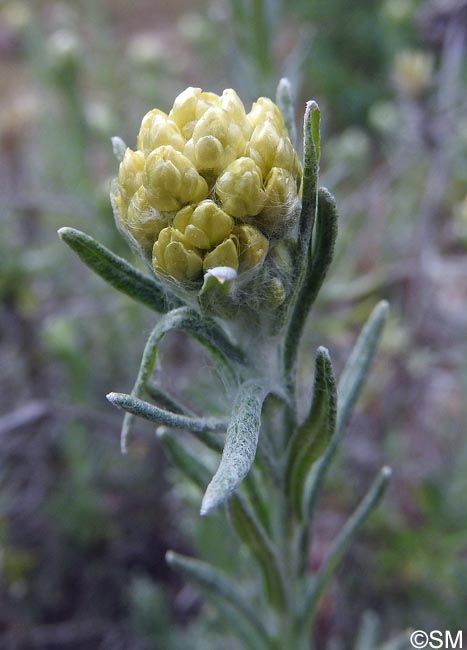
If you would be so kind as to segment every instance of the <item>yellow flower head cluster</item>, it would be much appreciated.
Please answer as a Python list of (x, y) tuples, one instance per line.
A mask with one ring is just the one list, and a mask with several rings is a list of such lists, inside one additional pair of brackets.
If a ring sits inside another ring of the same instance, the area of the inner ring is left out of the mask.
[(226, 266), (242, 271), (255, 267), (263, 261), (268, 251), (270, 236), (284, 231), (298, 202), (301, 180), (301, 167), (288, 135), (281, 112), (271, 100), (261, 97), (247, 114), (239, 96), (231, 89), (225, 90), (221, 96), (189, 87), (177, 97), (169, 114), (154, 108), (143, 118), (135, 151), (127, 149), (120, 165), (116, 206), (124, 225), (144, 251), (152, 255), (154, 270), (181, 283), (200, 280), (205, 272), (213, 267)]

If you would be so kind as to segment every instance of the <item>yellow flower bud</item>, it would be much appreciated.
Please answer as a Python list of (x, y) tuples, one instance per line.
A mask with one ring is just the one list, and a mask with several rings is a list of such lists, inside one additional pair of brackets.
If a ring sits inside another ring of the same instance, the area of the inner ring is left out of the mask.
[(178, 151), (183, 151), (186, 141), (183, 137), (177, 124), (168, 118), (164, 112), (157, 109), (153, 109), (145, 115), (142, 121), (140, 131), (137, 138), (137, 148), (142, 151), (147, 155), (156, 148), (163, 145), (170, 145)]
[(143, 184), (146, 190), (149, 204), (161, 212), (178, 210), (188, 203), (195, 203), (205, 198), (208, 193), (208, 187), (205, 180), (200, 176), (195, 168), (188, 158), (168, 144), (157, 148), (147, 157), (143, 177)]
[(241, 224), (233, 229), (233, 235), (237, 238), (239, 246), (239, 262), (241, 271), (250, 269), (261, 263), (266, 256), (269, 246), (268, 240), (256, 227), (249, 224)]
[(220, 99), (215, 93), (204, 92), (199, 88), (189, 87), (176, 98), (168, 117), (175, 122), (181, 131), (182, 135), (187, 139), (191, 138), (196, 123), (209, 108), (220, 106)]
[(291, 173), (280, 167), (273, 167), (268, 175), (266, 179), (265, 186), (266, 199), (264, 209), (258, 217), (257, 223), (264, 229), (271, 232), (280, 231), (287, 226), (290, 218), (292, 218), (294, 212), (293, 208), (298, 204), (299, 200), (297, 192), (296, 182)]
[(268, 98), (262, 97), (253, 103), (251, 110), (247, 117), (253, 128), (263, 125), (266, 122), (271, 122), (274, 126), (279, 135), (288, 135), (283, 116), (277, 105)]
[(233, 238), (229, 238), (220, 244), (205, 256), (203, 266), (204, 271), (217, 267), (230, 267), (237, 270), (239, 265), (238, 254), (236, 243)]
[(161, 231), (158, 238), (153, 247), (153, 266), (156, 272), (169, 275), (181, 283), (185, 282), (198, 280), (202, 276), (203, 262), (200, 253), (187, 242), (183, 234), (172, 227), (167, 227)]
[(261, 169), (264, 179), (268, 174), (272, 167), (281, 167), (292, 173), (296, 172), (297, 162), (296, 154), (290, 141), (287, 135), (283, 135), (274, 122), (267, 121), (255, 127), (247, 147), (247, 155), (251, 157)]
[(266, 196), (264, 191), (261, 170), (251, 158), (241, 157), (230, 164), (216, 182), (215, 191), (225, 211), (235, 217), (242, 219), (257, 215), (261, 211), (265, 204)]
[(247, 117), (243, 103), (236, 92), (232, 89), (225, 89), (220, 99), (220, 107), (225, 110), (236, 124), (240, 127), (245, 138), (249, 138), (253, 129), (252, 125)]
[(120, 192), (124, 199), (129, 201), (135, 192), (138, 190), (142, 183), (142, 179), (145, 161), (144, 154), (140, 151), (134, 151), (127, 147), (123, 159), (120, 164), (119, 171), (118, 180)]
[(204, 200), (196, 206), (188, 206), (179, 211), (175, 217), (173, 223), (174, 228), (175, 228), (184, 234), (186, 239), (194, 246), (203, 250), (208, 250), (219, 244), (230, 235), (233, 225), (233, 219), (211, 200)]
[(196, 123), (192, 136), (185, 146), (184, 153), (194, 164), (200, 172), (209, 172), (218, 174), (234, 160), (245, 152), (246, 140), (240, 127), (230, 116), (226, 111), (221, 108), (213, 107), (208, 109)]
[(154, 242), (163, 228), (167, 225), (167, 219), (162, 216), (158, 211), (151, 207), (148, 201), (145, 189), (142, 185), (133, 196), (129, 204), (126, 215), (122, 215), (125, 224), (130, 232), (143, 249), (152, 248)]

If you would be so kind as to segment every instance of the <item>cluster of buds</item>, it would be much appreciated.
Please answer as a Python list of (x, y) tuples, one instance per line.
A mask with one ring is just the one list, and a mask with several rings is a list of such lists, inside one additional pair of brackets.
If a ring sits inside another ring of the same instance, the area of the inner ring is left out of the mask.
[(177, 97), (169, 114), (154, 108), (143, 118), (135, 151), (127, 148), (121, 161), (114, 199), (114, 207), (121, 225), (151, 262), (155, 272), (184, 286), (196, 285), (208, 270), (218, 267), (228, 267), (240, 273), (259, 267), (267, 256), (271, 241), (283, 235), (291, 225), (300, 202), (301, 165), (289, 138), (282, 114), (276, 105), (266, 97), (258, 99), (247, 114), (239, 96), (231, 89), (225, 90), (221, 96), (190, 87)]

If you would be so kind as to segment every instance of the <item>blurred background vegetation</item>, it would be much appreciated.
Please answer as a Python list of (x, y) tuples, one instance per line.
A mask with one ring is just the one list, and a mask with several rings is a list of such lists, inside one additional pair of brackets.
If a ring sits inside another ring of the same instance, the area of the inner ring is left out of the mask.
[[(196, 516), (200, 496), (176, 479), (148, 426), (141, 425), (131, 455), (121, 458), (118, 439), (121, 417), (104, 399), (109, 390), (130, 390), (154, 315), (102, 284), (57, 240), (56, 228), (67, 225), (86, 231), (123, 256), (133, 258), (114, 228), (108, 197), (109, 180), (118, 171), (108, 138), (117, 134), (133, 144), (142, 115), (155, 105), (167, 111), (177, 93), (190, 84), (218, 92), (234, 86), (247, 104), (263, 93), (273, 97), (279, 77), (287, 74), (294, 86), (299, 124), (307, 98), (318, 100), (324, 117), (322, 182), (335, 192), (342, 215), (337, 258), (308, 329), (302, 357), (302, 384), (310, 386), (311, 354), (318, 343), (328, 345), (339, 371), (361, 324), (378, 298), (389, 298), (393, 310), (378, 360), (321, 504), (309, 565), (318, 567), (342, 521), (383, 461), (392, 465), (396, 476), (384, 504), (354, 544), (321, 608), (315, 639), (319, 649), (348, 650), (366, 611), (376, 613), (384, 639), (409, 626), (424, 629), (463, 629), (467, 604), (467, 441), (466, 437), (467, 219), (467, 2), (463, 0), (354, 0), (170, 0), (86, 0), (17, 2), (0, 4), (0, 208), (0, 650), (165, 650), (230, 648), (225, 629), (196, 591), (166, 569), (163, 557), (167, 547), (203, 556), (230, 555), (229, 545), (217, 546), (222, 517), (200, 521)], [(219, 407), (220, 396), (202, 394), (211, 372), (205, 357), (182, 336), (172, 335), (163, 345), (164, 381), (176, 396), (182, 394), (197, 408)]]

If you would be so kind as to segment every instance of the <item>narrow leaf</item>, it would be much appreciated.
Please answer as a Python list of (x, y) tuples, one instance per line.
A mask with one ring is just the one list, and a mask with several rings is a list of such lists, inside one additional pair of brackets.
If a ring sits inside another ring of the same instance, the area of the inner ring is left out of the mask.
[(366, 495), (350, 518), (346, 522), (334, 541), (326, 559), (316, 575), (305, 598), (304, 616), (308, 616), (312, 617), (315, 612), (321, 596), (338, 565), (352, 537), (365, 521), (369, 515), (378, 505), (384, 493), (390, 479), (392, 472), (389, 467), (383, 467), (376, 478)]
[(259, 619), (258, 613), (246, 599), (243, 593), (239, 591), (237, 587), (226, 574), (206, 563), (196, 559), (185, 557), (170, 550), (166, 555), (167, 562), (172, 567), (181, 571), (213, 597), (214, 601), (220, 600), (233, 607), (242, 618), (255, 632), (266, 648), (271, 648), (271, 641), (267, 631)]
[[(87, 234), (72, 228), (65, 227), (58, 230), (60, 237), (80, 258), (87, 266), (117, 290), (140, 302), (155, 311), (164, 314), (170, 307), (166, 294), (155, 281), (135, 268), (126, 261), (110, 251)], [(172, 304), (177, 300), (171, 298)]]
[(320, 188), (318, 195), (318, 204), (316, 230), (311, 258), (304, 281), (304, 285), (307, 297), (308, 309), (313, 303), (323, 283), (333, 258), (335, 244), (337, 233), (338, 214), (335, 200), (331, 193), (325, 188)]
[(299, 228), (301, 249), (300, 262), (307, 253), (313, 229), (316, 214), (319, 168), (320, 146), (320, 111), (316, 101), (309, 101), (307, 104), (304, 119), (304, 154), (303, 173), (302, 208), (299, 223)]
[(307, 478), (314, 463), (323, 453), (335, 431), (336, 421), (337, 398), (336, 385), (330, 357), (328, 351), (322, 347), (317, 352), (315, 363), (315, 375), (313, 397), (309, 414), (290, 442), (286, 475), (286, 486), (293, 507), (298, 517), (302, 517), (302, 510), (304, 489)]
[(271, 528), (271, 518), (268, 503), (262, 489), (260, 482), (259, 476), (256, 475), (254, 470), (252, 469), (246, 477), (244, 483), (246, 494), (256, 517), (269, 535)]
[(262, 405), (267, 392), (263, 385), (255, 380), (248, 380), (240, 388), (234, 402), (231, 419), (227, 432), (226, 440), (221, 461), (217, 471), (207, 489), (201, 507), (201, 515), (205, 515), (229, 497), (247, 475), (254, 461), (257, 447), (261, 420)]
[(339, 392), (340, 404), (338, 416), (338, 428), (340, 429), (346, 426), (351, 416), (354, 407), (364, 385), (370, 366), (375, 354), (388, 313), (389, 306), (387, 301), (381, 301), (376, 305), (362, 331), (353, 349), (345, 366), (339, 381)]
[[(237, 383), (237, 372), (231, 362), (238, 366), (245, 362), (242, 353), (230, 340), (222, 329), (211, 319), (205, 318), (191, 308), (182, 307), (167, 314), (160, 320), (151, 333), (146, 344), (137, 378), (134, 386), (131, 395), (138, 398), (144, 395), (149, 384), (151, 375), (154, 369), (158, 348), (163, 337), (172, 330), (180, 330), (186, 332), (194, 338), (208, 350), (215, 362), (218, 370), (227, 385)], [(121, 435), (121, 445), (122, 453), (126, 453), (128, 441), (134, 424), (134, 414), (128, 413), (124, 418)]]
[(295, 115), (294, 104), (291, 85), (288, 79), (284, 77), (280, 79), (276, 93), (276, 102), (284, 118), (285, 124), (292, 144), (296, 149), (297, 141), (297, 132)]
[(238, 535), (248, 548), (260, 566), (263, 574), (267, 596), (270, 603), (280, 611), (286, 605), (286, 594), (282, 569), (276, 552), (268, 536), (242, 497), (236, 494), (228, 502), (228, 509), (231, 520)]
[(158, 407), (131, 395), (120, 393), (112, 392), (107, 395), (107, 399), (114, 405), (128, 412), (147, 420), (171, 427), (188, 430), (196, 433), (213, 432), (223, 432), (227, 429), (228, 422), (226, 419), (210, 418), (198, 418), (181, 415)]
[(168, 457), (171, 461), (182, 473), (188, 479), (203, 491), (204, 491), (210, 479), (211, 474), (208, 468), (184, 446), (170, 430), (165, 427), (158, 427), (156, 434), (162, 445)]
[(299, 343), (309, 312), (325, 279), (328, 269), (332, 261), (337, 233), (337, 224), (338, 216), (335, 201), (331, 194), (324, 188), (320, 188), (318, 198), (317, 221), (313, 247), (294, 305), (288, 330), (286, 336), (284, 352), (285, 370), (287, 377), (291, 374), (295, 366)]
[(306, 510), (310, 519), (314, 510), (317, 496), (327, 471), (343, 438), (352, 410), (361, 392), (368, 374), (371, 362), (376, 352), (388, 311), (388, 305), (387, 301), (381, 301), (373, 310), (360, 335), (351, 353), (342, 373), (338, 384), (339, 406), (337, 416), (336, 430), (322, 458), (317, 466), (313, 480), (309, 487)]

